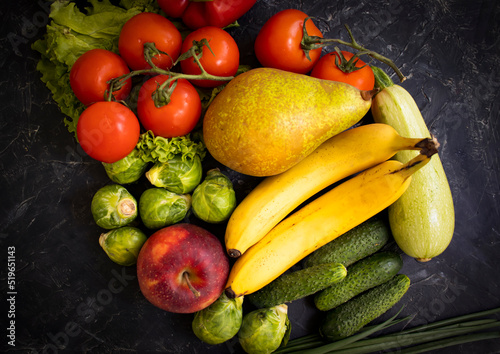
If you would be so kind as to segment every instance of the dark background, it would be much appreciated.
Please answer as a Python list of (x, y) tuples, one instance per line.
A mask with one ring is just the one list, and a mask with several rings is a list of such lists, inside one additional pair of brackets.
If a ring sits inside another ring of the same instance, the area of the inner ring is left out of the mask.
[[(63, 117), (35, 68), (39, 55), (30, 48), (31, 43), (43, 35), (48, 17), (43, 1), (3, 1), (1, 5), (0, 68), (0, 135), (1, 196), (0, 209), (0, 278), (2, 293), (2, 348), (11, 352), (97, 352), (235, 353), (241, 351), (236, 338), (218, 346), (209, 346), (196, 339), (190, 328), (192, 316), (168, 313), (151, 306), (139, 291), (134, 267), (121, 267), (110, 261), (96, 242), (101, 231), (94, 223), (90, 213), (90, 201), (96, 191), (109, 182), (101, 165), (84, 154), (63, 124)], [(481, 1), (450, 0), (405, 2), (376, 0), (342, 1), (292, 1), (258, 0), (257, 4), (239, 20), (240, 27), (229, 30), (241, 47), (241, 64), (258, 65), (253, 53), (253, 42), (260, 28), (271, 15), (285, 8), (297, 8), (318, 19), (317, 23), (325, 37), (348, 39), (343, 24), (349, 24), (358, 42), (394, 60), (408, 78), (402, 85), (413, 95), (430, 129), (442, 143), (440, 154), (453, 193), (456, 215), (455, 235), (449, 248), (439, 257), (423, 265), (405, 256), (403, 271), (413, 283), (401, 303), (405, 305), (401, 315), (414, 315), (410, 326), (500, 306), (499, 270), (500, 262), (499, 116), (500, 94), (500, 4), (497, 0)], [(7, 253), (10, 246), (15, 246), (16, 278), (16, 348), (7, 346)], [(308, 298), (289, 305), (293, 338), (316, 331), (321, 316)], [(500, 340), (490, 340), (439, 351), (443, 353), (500, 353)], [(230, 173), (240, 200), (257, 181)], [(223, 239), (223, 226), (216, 228), (205, 225)], [(131, 188), (132, 193), (139, 193), (139, 185)], [(395, 313), (396, 307), (382, 318)]]

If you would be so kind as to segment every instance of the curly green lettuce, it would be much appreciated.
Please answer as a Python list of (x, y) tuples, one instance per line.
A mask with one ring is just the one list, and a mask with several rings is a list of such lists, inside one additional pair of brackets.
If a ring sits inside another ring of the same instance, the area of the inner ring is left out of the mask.
[(69, 73), (72, 65), (80, 55), (91, 49), (100, 48), (109, 50), (118, 53), (118, 40), (120, 31), (124, 23), (133, 16), (143, 11), (158, 12), (159, 9), (155, 0), (122, 0), (119, 6), (114, 5), (108, 0), (89, 0), (90, 5), (82, 11), (72, 2), (68, 0), (56, 0), (51, 4), (50, 21), (46, 28), (46, 35), (32, 44), (32, 49), (40, 53), (41, 57), (37, 65), (37, 70), (42, 74), (41, 79), (51, 91), (53, 99), (57, 103), (65, 117), (64, 122), (69, 132), (76, 135), (76, 126), (80, 115), (84, 108), (72, 91), (69, 82)]
[(155, 136), (150, 130), (141, 135), (138, 143), (136, 147), (139, 152), (139, 156), (146, 162), (158, 162), (165, 163), (177, 156), (181, 157), (182, 160), (193, 159), (197, 154), (202, 161), (206, 154), (206, 149), (204, 143), (191, 138), (190, 134), (183, 136), (170, 138), (166, 138), (159, 136)]

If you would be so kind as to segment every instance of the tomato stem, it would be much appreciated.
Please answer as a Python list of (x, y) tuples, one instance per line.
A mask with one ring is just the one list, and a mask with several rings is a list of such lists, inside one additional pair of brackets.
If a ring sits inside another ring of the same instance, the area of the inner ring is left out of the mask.
[(306, 26), (306, 22), (312, 17), (308, 17), (304, 20), (303, 27), (303, 38), (301, 42), (301, 46), (307, 58), (310, 60), (309, 51), (312, 50), (325, 47), (335, 43), (348, 46), (359, 51), (358, 56), (365, 54), (379, 61), (384, 63), (393, 69), (398, 76), (402, 83), (406, 78), (392, 60), (374, 51), (369, 50), (357, 43), (348, 25), (346, 23), (345, 27), (349, 35), (351, 41), (349, 42), (340, 39), (328, 38), (324, 38), (317, 36), (311, 36), (307, 33)]
[(215, 55), (209, 45), (208, 41), (205, 38), (199, 41), (195, 41), (188, 51), (180, 55), (178, 59), (173, 64), (172, 68), (181, 61), (193, 57), (202, 72), (199, 74), (186, 74), (163, 69), (159, 68), (152, 62), (151, 53), (164, 53), (153, 49), (155, 43), (146, 43), (144, 53), (145, 59), (151, 67), (148, 69), (136, 70), (108, 81), (109, 86), (109, 90), (107, 90), (105, 100), (110, 101), (114, 99), (113, 92), (119, 90), (125, 83), (129, 79), (135, 76), (142, 75), (168, 75), (169, 78), (159, 85), (153, 94), (153, 99), (157, 108), (168, 104), (172, 93), (176, 85), (176, 81), (180, 79), (193, 80), (204, 80), (227, 81), (233, 80), (234, 76), (217, 76), (207, 73), (200, 61), (202, 54), (202, 47), (207, 46), (210, 51)]
[(145, 61), (153, 68), (157, 67), (153, 62), (152, 60), (155, 56), (160, 54), (164, 54), (169, 57), (172, 62), (172, 67), (175, 63), (167, 52), (161, 51), (157, 48), (153, 42), (148, 42), (143, 45), (144, 57)]
[(335, 47), (335, 51), (337, 55), (333, 54), (335, 57), (335, 65), (343, 72), (348, 74), (356, 71), (362, 69), (368, 65), (366, 64), (364, 65), (359, 67), (355, 65), (360, 61), (359, 56), (366, 53), (362, 51), (356, 53), (348, 60), (346, 59), (344, 55), (338, 47)]

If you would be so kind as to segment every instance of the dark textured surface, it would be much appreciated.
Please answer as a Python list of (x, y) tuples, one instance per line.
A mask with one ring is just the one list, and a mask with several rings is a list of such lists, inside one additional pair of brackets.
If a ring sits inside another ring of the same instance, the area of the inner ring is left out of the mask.
[[(193, 335), (190, 327), (192, 316), (167, 313), (155, 308), (146, 301), (139, 290), (134, 267), (119, 267), (108, 259), (97, 242), (101, 230), (94, 224), (90, 212), (90, 201), (96, 190), (108, 182), (102, 166), (85, 155), (65, 128), (62, 116), (35, 69), (38, 55), (30, 49), (31, 42), (42, 36), (47, 17), (42, 0), (1, 2), (0, 64), (2, 76), (0, 83), (0, 156), (2, 197), (0, 230), (2, 309), (2, 350), (25, 353), (87, 352), (98, 353), (134, 352), (197, 353), (233, 353), (242, 351), (235, 339), (218, 346), (206, 346)], [(430, 262), (422, 264), (406, 257), (402, 272), (410, 277), (412, 285), (402, 301), (405, 305), (401, 315), (415, 315), (409, 326), (500, 306), (500, 291), (498, 271), (500, 267), (499, 111), (500, 101), (500, 4), (497, 0), (479, 1), (461, 0), (417, 1), (406, 2), (378, 0), (364, 1), (292, 1), (261, 0), (239, 21), (242, 27), (231, 29), (231, 33), (242, 47), (242, 64), (258, 65), (251, 48), (259, 29), (271, 15), (284, 8), (297, 8), (316, 18), (325, 37), (347, 39), (343, 24), (349, 24), (358, 42), (393, 59), (409, 79), (402, 84), (413, 95), (431, 131), (439, 138), (442, 148), (440, 154), (452, 189), (456, 210), (456, 229), (453, 241), (445, 253)], [(289, 304), (293, 338), (315, 331), (321, 317), (309, 299)], [(7, 250), (15, 246), (16, 270), (15, 322), (16, 347), (7, 346)], [(447, 349), (439, 353), (500, 353), (500, 340), (491, 340)], [(231, 172), (240, 199), (256, 183)], [(223, 226), (210, 228), (222, 239)]]

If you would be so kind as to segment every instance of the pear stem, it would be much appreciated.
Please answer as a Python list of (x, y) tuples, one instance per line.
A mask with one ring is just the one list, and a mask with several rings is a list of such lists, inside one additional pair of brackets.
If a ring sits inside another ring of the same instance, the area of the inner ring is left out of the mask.
[(183, 274), (183, 277), (186, 283), (189, 288), (193, 293), (195, 297), (199, 297), (200, 296), (200, 292), (196, 290), (192, 284), (191, 283), (189, 279), (189, 274), (186, 270)]
[(374, 90), (367, 90), (361, 91), (361, 95), (364, 101), (370, 101), (380, 90), (377, 88), (372, 89)]

